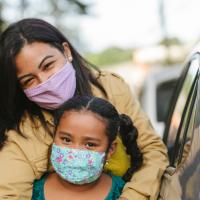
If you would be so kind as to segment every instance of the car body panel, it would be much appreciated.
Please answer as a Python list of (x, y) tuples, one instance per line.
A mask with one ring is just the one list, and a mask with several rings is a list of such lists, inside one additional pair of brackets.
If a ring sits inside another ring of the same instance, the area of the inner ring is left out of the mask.
[(169, 154), (170, 164), (164, 175), (160, 193), (159, 199), (168, 200), (200, 200), (200, 48), (197, 48), (197, 50), (192, 52), (186, 62), (185, 67), (179, 80), (177, 86), (170, 104), (171, 106), (168, 118), (166, 125), (164, 136), (164, 141), (168, 149)]

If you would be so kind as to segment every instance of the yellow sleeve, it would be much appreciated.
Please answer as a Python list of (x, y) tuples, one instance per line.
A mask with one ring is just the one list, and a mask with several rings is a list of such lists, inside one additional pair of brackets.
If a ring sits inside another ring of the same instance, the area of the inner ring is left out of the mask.
[(12, 141), (8, 140), (3, 148), (0, 152), (0, 199), (19, 200), (30, 200), (32, 195), (32, 184), (35, 178), (35, 176), (31, 166), (29, 164), (25, 156), (18, 145)]
[[(139, 103), (135, 97), (131, 93), (130, 89), (123, 79), (114, 74), (110, 74), (102, 82), (108, 94), (108, 99), (115, 105), (119, 112), (129, 115), (132, 119), (134, 123), (138, 130), (138, 145), (143, 155), (144, 160), (143, 167), (134, 174), (130, 182), (126, 183), (126, 184), (123, 190), (122, 197), (126, 197), (130, 200), (134, 199), (141, 200), (145, 200), (149, 199), (152, 200), (157, 199), (157, 197), (159, 190), (161, 178), (165, 170), (168, 165), (168, 161), (167, 152), (166, 148), (160, 137), (156, 134), (148, 118), (141, 109)], [(124, 162), (119, 162), (118, 165), (122, 163)]]
[[(130, 166), (130, 159), (128, 155), (127, 157), (126, 151), (121, 140), (119, 136), (118, 136), (116, 140), (117, 142), (117, 146), (116, 150), (109, 160), (107, 165), (105, 165), (105, 171), (111, 171), (113, 175), (119, 176), (123, 176), (126, 171), (127, 171)], [(121, 164), (122, 163), (124, 164)]]

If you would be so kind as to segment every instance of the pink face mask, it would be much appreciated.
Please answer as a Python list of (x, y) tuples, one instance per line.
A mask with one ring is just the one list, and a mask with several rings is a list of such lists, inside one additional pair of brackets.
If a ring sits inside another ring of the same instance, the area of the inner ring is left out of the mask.
[(36, 86), (36, 87), (25, 89), (24, 92), (28, 99), (34, 102), (41, 107), (46, 109), (53, 110), (57, 108), (61, 105), (66, 101), (74, 96), (76, 87), (76, 80), (75, 71), (71, 63), (67, 62), (63, 67), (46, 81)]

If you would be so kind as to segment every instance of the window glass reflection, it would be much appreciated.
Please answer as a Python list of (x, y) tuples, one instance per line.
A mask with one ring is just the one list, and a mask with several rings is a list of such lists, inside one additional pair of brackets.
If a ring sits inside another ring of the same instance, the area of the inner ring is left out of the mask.
[(179, 165), (179, 169), (180, 173), (178, 173), (179, 175), (180, 184), (181, 184), (182, 195), (181, 199), (190, 200), (199, 200), (200, 198), (200, 190), (199, 192), (200, 184), (200, 89), (200, 84), (197, 89), (197, 94), (195, 106), (191, 119), (192, 122), (189, 127), (187, 136), (184, 145), (183, 157)]
[(190, 92), (198, 70), (199, 62), (197, 58), (196, 58), (194, 59), (193, 59), (189, 66), (189, 68), (181, 90), (178, 98), (176, 104), (171, 120), (170, 129), (169, 127), (169, 132), (167, 140), (167, 144), (169, 151), (169, 155), (172, 155), (174, 151), (174, 145), (179, 127), (181, 122), (181, 120), (186, 103), (187, 100)]

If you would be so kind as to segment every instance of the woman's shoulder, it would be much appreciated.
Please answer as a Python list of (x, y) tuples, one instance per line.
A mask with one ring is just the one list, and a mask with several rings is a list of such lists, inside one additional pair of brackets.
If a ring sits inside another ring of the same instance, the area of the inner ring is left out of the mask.
[[(103, 87), (107, 93), (109, 99), (116, 95), (118, 96), (120, 95), (124, 95), (124, 94), (127, 90), (128, 86), (127, 84), (121, 76), (115, 73), (106, 71), (100, 71), (99, 73), (97, 72), (94, 73), (95, 76), (100, 83)], [(95, 94), (97, 93), (98, 95), (98, 91), (99, 89), (95, 87), (93, 87), (93, 93)]]
[(110, 173), (110, 175), (112, 179), (112, 186), (110, 191), (105, 200), (114, 200), (119, 198), (122, 192), (123, 186), (124, 188), (125, 183), (121, 177), (119, 176), (111, 175)]
[(105, 83), (110, 83), (114, 81), (115, 82), (120, 84), (124, 84), (125, 82), (123, 78), (118, 74), (113, 72), (108, 71), (104, 70), (106, 71), (100, 71), (97, 76), (97, 72), (96, 75), (95, 75), (100, 82), (104, 83), (107, 82)]
[[(47, 132), (41, 122), (39, 118), (40, 117), (35, 116), (31, 117), (28, 113), (29, 112), (25, 112), (21, 119), (19, 126), (21, 133), (20, 133), (15, 129), (8, 130), (6, 133), (9, 142), (10, 141), (17, 142), (18, 140), (23, 143), (23, 141), (29, 142), (27, 141), (34, 138), (36, 139), (47, 142), (49, 145), (52, 141), (52, 136), (48, 134), (46, 134)], [(54, 126), (54, 125), (51, 115), (46, 112), (43, 112), (43, 115), (46, 122), (49, 128), (53, 130)]]
[[(19, 163), (21, 167), (29, 167), (29, 170), (33, 170), (35, 179), (36, 178), (40, 178), (47, 170), (49, 166), (48, 156), (49, 150), (49, 148), (52, 143), (53, 139), (51, 135), (46, 131), (44, 127), (39, 124), (39, 122), (35, 124), (30, 121), (29, 117), (25, 116), (23, 116), (23, 118), (20, 124), (21, 135), (17, 130), (12, 129), (12, 130), (7, 131), (7, 140), (3, 149), (3, 150), (5, 150), (0, 152), (0, 160), (2, 156), (2, 160), (5, 156), (7, 156), (6, 163), (3, 165), (6, 165), (12, 161), (13, 166), (15, 165), (19, 167)], [(14, 159), (10, 159), (13, 158), (13, 154), (15, 151), (15, 156), (19, 156), (19, 159)], [(20, 160), (24, 160), (24, 162), (20, 162), (18, 161)]]
[[(128, 115), (131, 116), (134, 110), (136, 111), (138, 107), (136, 104), (138, 102), (137, 99), (131, 91), (130, 87), (128, 85), (120, 76), (115, 74), (116, 73), (108, 72), (101, 72), (98, 79), (100, 84), (102, 85), (105, 90), (107, 94), (107, 95), (106, 99), (114, 105), (120, 113), (123, 113)], [(105, 98), (105, 97), (100, 90), (96, 87), (92, 85), (92, 89), (93, 95), (98, 97)], [(135, 105), (137, 106), (133, 106), (133, 104)]]

